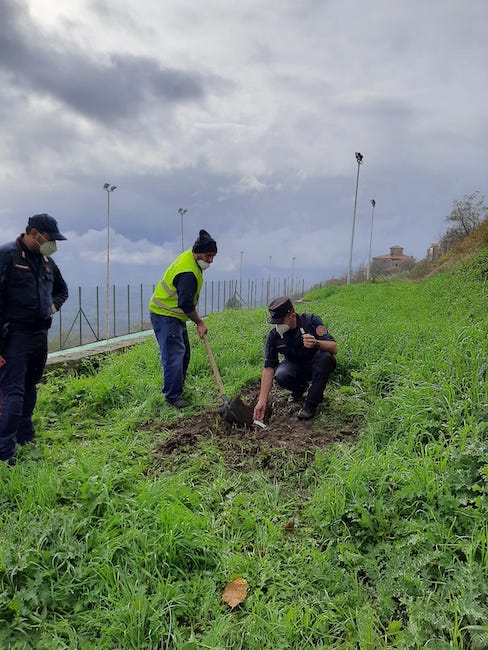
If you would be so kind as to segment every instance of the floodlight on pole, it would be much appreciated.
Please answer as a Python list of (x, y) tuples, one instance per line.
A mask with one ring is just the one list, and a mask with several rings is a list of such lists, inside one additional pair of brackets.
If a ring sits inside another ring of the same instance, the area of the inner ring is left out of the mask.
[(116, 188), (116, 186), (109, 183), (104, 183), (103, 188), (107, 193), (107, 222), (106, 245), (106, 276), (105, 299), (105, 339), (109, 339), (109, 298), (110, 276), (110, 195)]
[(183, 225), (183, 220), (184, 216), (187, 211), (187, 209), (180, 208), (179, 207), (178, 212), (180, 214), (181, 226), (181, 250), (183, 253), (184, 249), (184, 244)]
[(350, 250), (348, 270), (347, 277), (347, 285), (349, 285), (351, 281), (352, 271), (352, 264), (353, 248), (356, 216), (357, 202), (359, 180), (359, 176), (360, 166), (363, 160), (363, 156), (360, 152), (355, 152), (355, 155), (357, 163), (357, 173), (355, 195), (352, 229), (351, 235)]
[(294, 296), (293, 295), (294, 284), (295, 268), (295, 262), (296, 258), (294, 256), (292, 259), (292, 271), (291, 278), (290, 297)]
[(369, 242), (368, 261), (366, 280), (370, 280), (371, 257), (372, 240), (373, 230), (373, 224), (375, 207), (376, 203), (375, 199), (370, 199), (370, 203), (372, 207), (371, 217), (370, 236)]

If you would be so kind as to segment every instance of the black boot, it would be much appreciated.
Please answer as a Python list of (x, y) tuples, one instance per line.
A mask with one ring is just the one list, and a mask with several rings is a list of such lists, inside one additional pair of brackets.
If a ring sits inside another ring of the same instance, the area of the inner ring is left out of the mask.
[(317, 407), (312, 405), (307, 402), (305, 402), (304, 406), (301, 408), (297, 415), (298, 419), (305, 420), (309, 420), (313, 418), (315, 416)]

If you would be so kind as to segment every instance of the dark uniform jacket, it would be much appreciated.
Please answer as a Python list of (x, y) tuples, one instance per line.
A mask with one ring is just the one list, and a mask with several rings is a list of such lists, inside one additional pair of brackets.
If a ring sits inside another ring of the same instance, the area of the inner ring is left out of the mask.
[(3, 326), (8, 323), (11, 330), (32, 331), (48, 329), (51, 323), (51, 304), (59, 309), (68, 297), (68, 288), (55, 262), (49, 257), (30, 251), (24, 244), (22, 234), (16, 241), (0, 246), (0, 322)]
[(336, 341), (328, 331), (320, 317), (311, 313), (297, 314), (297, 327), (286, 332), (282, 338), (274, 328), (269, 332), (265, 343), (264, 366), (267, 367), (276, 368), (279, 364), (278, 354), (282, 354), (289, 361), (297, 363), (311, 363), (314, 356), (317, 352), (317, 349), (304, 347), (302, 339), (302, 330), (306, 333), (311, 334), (318, 340)]

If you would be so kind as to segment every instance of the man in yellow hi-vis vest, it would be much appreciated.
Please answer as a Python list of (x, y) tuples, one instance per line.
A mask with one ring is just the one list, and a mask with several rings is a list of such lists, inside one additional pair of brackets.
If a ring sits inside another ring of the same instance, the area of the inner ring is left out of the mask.
[(207, 328), (196, 307), (203, 282), (202, 272), (209, 267), (217, 253), (217, 244), (207, 231), (201, 230), (192, 248), (185, 251), (170, 264), (156, 288), (149, 304), (151, 322), (159, 346), (163, 373), (163, 383), (162, 392), (168, 402), (177, 408), (184, 408), (190, 404), (183, 398), (184, 383), (190, 359), (190, 348), (186, 321), (191, 320), (196, 324), (198, 335), (202, 338), (207, 334)]

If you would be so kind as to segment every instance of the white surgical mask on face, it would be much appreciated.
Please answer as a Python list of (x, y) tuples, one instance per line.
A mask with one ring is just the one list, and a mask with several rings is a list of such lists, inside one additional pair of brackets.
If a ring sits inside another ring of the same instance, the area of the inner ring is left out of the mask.
[(43, 255), (49, 257), (54, 254), (57, 250), (57, 245), (55, 240), (45, 240), (41, 245), (40, 243), (39, 252)]
[(290, 330), (290, 326), (288, 324), (284, 323), (279, 323), (281, 324), (275, 324), (275, 328), (279, 335), (283, 338), (283, 336), (286, 332)]
[(202, 271), (207, 270), (210, 265), (210, 263), (202, 259), (198, 259), (197, 262), (198, 265)]

